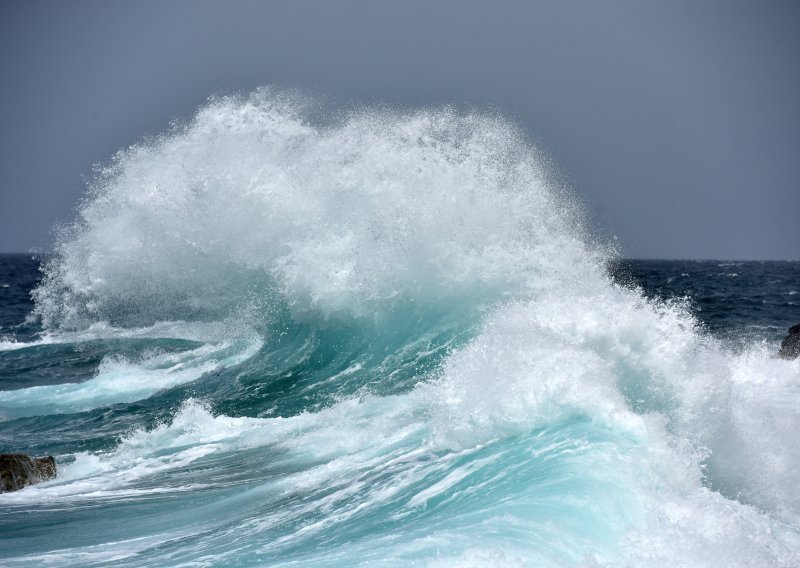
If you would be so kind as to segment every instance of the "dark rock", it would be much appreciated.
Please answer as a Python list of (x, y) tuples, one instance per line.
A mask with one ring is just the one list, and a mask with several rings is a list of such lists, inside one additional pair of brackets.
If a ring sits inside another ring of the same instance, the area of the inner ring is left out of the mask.
[(786, 359), (794, 359), (800, 356), (800, 324), (797, 324), (789, 329), (789, 334), (784, 338), (779, 352), (779, 356)]
[(23, 454), (0, 454), (0, 493), (19, 490), (27, 486), (54, 478), (56, 474), (56, 468), (55, 459), (51, 456), (39, 458), (32, 458)]

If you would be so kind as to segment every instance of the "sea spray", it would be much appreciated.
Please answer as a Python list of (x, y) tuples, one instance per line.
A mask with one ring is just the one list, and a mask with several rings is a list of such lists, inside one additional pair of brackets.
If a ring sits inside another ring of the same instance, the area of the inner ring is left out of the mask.
[(598, 262), (581, 239), (581, 216), (566, 193), (547, 188), (544, 169), (517, 129), (498, 117), (479, 114), (462, 115), (451, 109), (405, 114), (382, 111), (357, 111), (330, 126), (313, 126), (294, 97), (262, 91), (248, 97), (215, 99), (190, 122), (157, 139), (119, 152), (108, 166), (99, 170), (75, 223), (63, 229), (43, 285), (36, 290), (37, 310), (48, 326), (77, 327), (99, 320), (142, 325), (158, 319), (212, 319), (224, 317), (256, 296), (276, 295), (297, 314), (313, 310), (367, 315), (385, 308), (396, 299), (435, 302), (463, 294), (515, 295), (553, 286), (563, 277), (580, 278)]

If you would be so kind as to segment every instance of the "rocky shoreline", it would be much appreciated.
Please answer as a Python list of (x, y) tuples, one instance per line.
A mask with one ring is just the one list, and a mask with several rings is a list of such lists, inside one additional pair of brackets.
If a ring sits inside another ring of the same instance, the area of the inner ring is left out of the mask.
[(55, 458), (51, 456), (32, 458), (24, 454), (0, 454), (0, 493), (15, 491), (40, 482), (55, 478), (57, 474)]
[(800, 356), (800, 323), (791, 327), (787, 336), (783, 340), (779, 352), (779, 356), (786, 359), (794, 359)]

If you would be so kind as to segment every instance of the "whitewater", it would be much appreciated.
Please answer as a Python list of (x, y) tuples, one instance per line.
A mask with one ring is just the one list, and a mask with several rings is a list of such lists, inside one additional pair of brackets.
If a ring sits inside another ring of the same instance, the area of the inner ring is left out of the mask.
[(0, 368), (9, 382), (0, 389), (0, 445), (3, 450), (56, 455), (59, 477), (0, 497), (0, 564), (7, 566), (635, 566), (800, 566), (800, 361), (775, 358), (775, 343), (745, 336), (732, 340), (711, 332), (685, 299), (662, 300), (610, 275), (618, 254), (610, 240), (594, 234), (578, 200), (521, 130), (496, 113), (440, 108), (409, 111), (377, 106), (331, 111), (303, 94), (263, 89), (248, 95), (211, 98), (191, 119), (119, 152), (96, 171), (74, 218), (57, 230), (55, 253), (42, 261), (42, 278), (33, 288), (34, 311), (0, 341)]

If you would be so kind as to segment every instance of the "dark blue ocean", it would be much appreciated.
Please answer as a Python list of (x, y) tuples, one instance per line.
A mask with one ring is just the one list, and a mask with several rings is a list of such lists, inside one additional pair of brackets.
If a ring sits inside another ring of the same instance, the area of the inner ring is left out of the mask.
[(658, 260), (622, 260), (611, 263), (609, 273), (615, 281), (628, 286), (639, 287), (647, 297), (666, 301), (685, 299), (692, 315), (709, 333), (721, 339), (744, 345), (750, 342), (761, 341), (773, 344), (783, 339), (791, 326), (800, 322), (800, 293), (797, 289), (800, 282), (800, 262), (784, 261), (729, 261), (695, 260), (674, 261)]
[(265, 92), (211, 101), (192, 121), (152, 140), (121, 151), (93, 177), (75, 219), (58, 231), (53, 254), (36, 260), (27, 255), (0, 255), (0, 451), (56, 456), (59, 474), (54, 480), (0, 495), (0, 565), (5, 566), (800, 566), (800, 362), (775, 357), (783, 335), (800, 320), (800, 262), (627, 260), (592, 232), (573, 195), (553, 181), (538, 153), (515, 128), (496, 116), (458, 114), (450, 109), (403, 114), (373, 108), (318, 125), (297, 102)]

